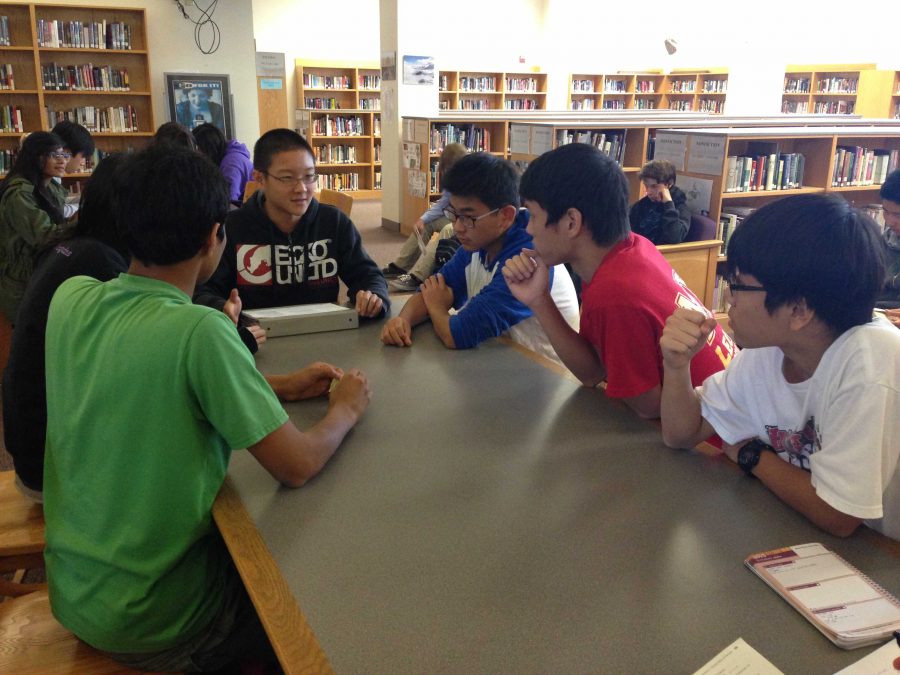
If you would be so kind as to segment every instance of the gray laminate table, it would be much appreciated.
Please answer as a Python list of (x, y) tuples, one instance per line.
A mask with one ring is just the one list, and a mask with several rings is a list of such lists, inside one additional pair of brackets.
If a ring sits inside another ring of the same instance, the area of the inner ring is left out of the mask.
[[(831, 673), (865, 655), (871, 648), (847, 652), (835, 647), (741, 563), (748, 554), (787, 545), (821, 540), (896, 594), (900, 594), (900, 557), (897, 544), (864, 529), (845, 541), (819, 531), (725, 459), (664, 448), (656, 425), (640, 419), (598, 390), (589, 390), (495, 339), (467, 352), (445, 350), (428, 326), (417, 329), (409, 350), (381, 346), (378, 323), (351, 330), (269, 340), (257, 357), (262, 372), (285, 372), (317, 359), (366, 370), (374, 390), (371, 408), (322, 473), (299, 491), (282, 488), (245, 452), (235, 452), (215, 516), (287, 671), (326, 670), (329, 663), (339, 673), (691, 673), (740, 636), (786, 673)], [(323, 400), (286, 405), (292, 418), (301, 428), (320, 418), (326, 406)]]

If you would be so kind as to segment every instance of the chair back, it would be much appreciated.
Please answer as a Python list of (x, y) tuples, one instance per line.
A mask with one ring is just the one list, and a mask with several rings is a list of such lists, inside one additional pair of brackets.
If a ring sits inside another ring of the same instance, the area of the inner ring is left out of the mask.
[(713, 219), (707, 216), (699, 214), (692, 214), (689, 230), (684, 241), (687, 242), (712, 240), (716, 238), (717, 230), (717, 224)]
[(681, 278), (687, 286), (708, 309), (712, 307), (715, 282), (715, 275), (721, 241), (713, 239), (696, 242), (684, 242), (680, 244), (657, 246), (658, 249)]
[(350, 217), (353, 203), (353, 197), (347, 193), (329, 189), (323, 189), (318, 192), (317, 198), (320, 203), (327, 204), (334, 206), (344, 213), (348, 217)]
[(255, 181), (249, 180), (245, 185), (243, 197), (243, 201), (245, 202), (261, 187), (259, 183)]

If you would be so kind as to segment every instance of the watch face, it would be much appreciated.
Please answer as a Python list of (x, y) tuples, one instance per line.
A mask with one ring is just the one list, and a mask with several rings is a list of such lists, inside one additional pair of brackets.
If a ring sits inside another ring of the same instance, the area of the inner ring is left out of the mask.
[(761, 450), (757, 444), (751, 442), (741, 447), (738, 454), (738, 464), (743, 470), (749, 473), (758, 463)]

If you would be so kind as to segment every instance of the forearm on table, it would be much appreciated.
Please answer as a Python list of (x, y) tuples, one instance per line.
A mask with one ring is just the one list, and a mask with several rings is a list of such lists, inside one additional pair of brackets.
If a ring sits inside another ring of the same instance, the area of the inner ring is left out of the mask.
[(532, 305), (531, 310), (540, 323), (557, 355), (564, 364), (584, 385), (594, 387), (606, 379), (606, 369), (593, 345), (569, 325), (548, 293)]
[(705, 432), (700, 399), (692, 384), (689, 365), (678, 368), (672, 368), (664, 365), (664, 380), (660, 402), (660, 411), (663, 439), (669, 447), (693, 447), (711, 434)]

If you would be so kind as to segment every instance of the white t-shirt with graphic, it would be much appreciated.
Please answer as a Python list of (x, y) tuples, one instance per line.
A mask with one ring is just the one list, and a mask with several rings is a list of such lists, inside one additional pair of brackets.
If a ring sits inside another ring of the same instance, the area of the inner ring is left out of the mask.
[(709, 377), (697, 391), (701, 397), (702, 415), (726, 442), (735, 443), (756, 437), (774, 447), (782, 459), (810, 471), (812, 485), (821, 499), (840, 512), (865, 519), (867, 525), (900, 541), (900, 365), (900, 331), (881, 317), (845, 332), (826, 351), (812, 377), (803, 383), (789, 384), (782, 375), (783, 353), (777, 347), (746, 349), (736, 355), (726, 370)]

